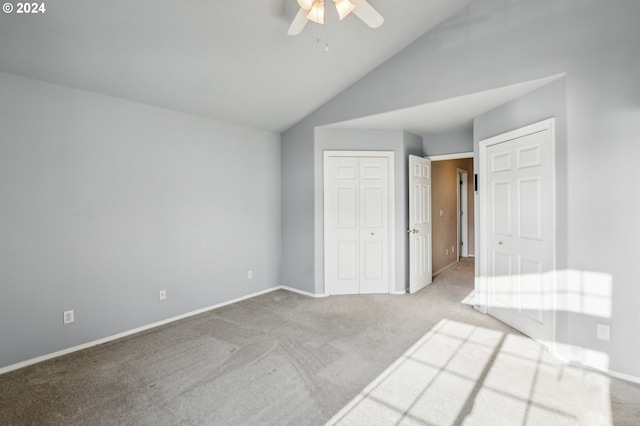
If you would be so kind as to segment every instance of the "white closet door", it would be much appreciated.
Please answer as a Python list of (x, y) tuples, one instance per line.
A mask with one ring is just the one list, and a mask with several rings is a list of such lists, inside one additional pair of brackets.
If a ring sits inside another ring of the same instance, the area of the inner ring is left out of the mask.
[(390, 276), (389, 263), (390, 230), (389, 157), (380, 157), (330, 156), (325, 159), (325, 261), (325, 283), (332, 294), (388, 293)]
[(359, 158), (360, 174), (359, 186), (360, 192), (360, 274), (360, 293), (387, 293), (389, 289), (389, 192), (388, 158)]
[(326, 194), (328, 217), (327, 217), (329, 241), (325, 242), (328, 246), (325, 251), (325, 260), (329, 266), (328, 270), (330, 275), (325, 278), (330, 287), (331, 294), (358, 294), (360, 290), (359, 251), (360, 240), (359, 207), (360, 200), (359, 191), (359, 159), (354, 157), (329, 157), (328, 172), (328, 186)]

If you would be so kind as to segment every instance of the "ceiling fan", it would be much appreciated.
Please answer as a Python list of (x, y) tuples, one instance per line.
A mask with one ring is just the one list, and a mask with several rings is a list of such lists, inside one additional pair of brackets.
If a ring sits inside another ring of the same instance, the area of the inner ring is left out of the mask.
[[(352, 12), (366, 24), (372, 28), (376, 28), (382, 25), (384, 18), (365, 0), (333, 0), (341, 21), (343, 19)], [(288, 35), (293, 36), (301, 33), (309, 20), (320, 24), (324, 24), (326, 15), (325, 0), (296, 0), (301, 8), (293, 21), (288, 31)]]

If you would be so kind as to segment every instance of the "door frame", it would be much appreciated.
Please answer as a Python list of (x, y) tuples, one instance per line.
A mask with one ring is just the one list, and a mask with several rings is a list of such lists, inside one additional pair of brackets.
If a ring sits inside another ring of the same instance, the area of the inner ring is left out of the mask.
[(328, 150), (323, 152), (323, 233), (324, 273), (324, 296), (331, 296), (330, 285), (328, 281), (329, 273), (328, 250), (329, 234), (328, 219), (329, 215), (327, 198), (328, 194), (328, 157), (355, 157), (359, 158), (372, 157), (380, 157), (387, 158), (388, 163), (389, 189), (389, 198), (388, 203), (389, 213), (389, 244), (388, 248), (389, 258), (389, 265), (388, 269), (389, 277), (389, 283), (388, 294), (394, 294), (395, 284), (395, 251), (396, 247), (395, 234), (395, 186), (394, 155), (394, 151), (344, 151)]
[(446, 154), (430, 156), (424, 157), (432, 161), (442, 161), (460, 159), (474, 158), (474, 154), (473, 150), (468, 152), (450, 154)]
[(530, 125), (489, 138), (479, 141), (479, 150), (478, 184), (479, 220), (479, 240), (477, 244), (479, 251), (476, 255), (478, 271), (477, 280), (475, 309), (488, 315), (488, 270), (489, 254), (488, 233), (489, 229), (487, 197), (488, 192), (487, 183), (487, 150), (490, 146), (544, 131), (549, 131), (551, 158), (551, 198), (550, 203), (552, 210), (551, 231), (552, 239), (550, 243), (552, 252), (550, 270), (552, 296), (552, 341), (555, 342), (556, 334), (556, 302), (555, 298), (556, 242), (556, 176), (555, 153), (555, 119), (551, 118)]
[[(468, 207), (469, 203), (468, 196), (468, 170), (457, 168), (456, 180), (457, 194), (457, 214), (458, 218), (457, 225), (457, 260), (459, 261), (461, 257), (468, 257), (468, 253), (469, 249), (468, 244), (469, 237), (468, 228), (468, 217), (469, 211)], [(464, 221), (460, 219), (464, 217)]]

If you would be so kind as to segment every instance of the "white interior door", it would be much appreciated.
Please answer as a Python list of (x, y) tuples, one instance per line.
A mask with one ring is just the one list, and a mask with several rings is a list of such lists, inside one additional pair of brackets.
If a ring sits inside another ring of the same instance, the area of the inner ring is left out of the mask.
[(389, 293), (391, 277), (390, 268), (391, 222), (390, 167), (391, 159), (387, 156), (377, 157), (372, 155), (361, 157), (342, 154), (333, 156), (325, 155), (325, 284), (330, 294), (346, 294)]
[(359, 159), (355, 157), (328, 157), (328, 186), (325, 192), (326, 219), (328, 226), (328, 242), (326, 240), (325, 261), (330, 266), (326, 269), (329, 273), (326, 279), (332, 294), (358, 294), (360, 278), (359, 263), (359, 240), (360, 236), (359, 223)]
[(485, 161), (487, 232), (486, 250), (484, 254), (487, 258), (488, 313), (535, 339), (545, 343), (553, 340), (554, 315), (550, 301), (552, 284), (550, 277), (554, 262), (553, 225), (553, 161), (552, 130), (548, 129), (497, 142), (486, 147)]
[(410, 258), (410, 293), (414, 293), (432, 282), (432, 268), (431, 249), (432, 245), (431, 234), (431, 160), (415, 156), (409, 156), (409, 168), (410, 174), (408, 191), (409, 195), (409, 227), (407, 231), (409, 236)]
[(359, 204), (360, 244), (360, 293), (384, 293), (389, 292), (389, 184), (388, 158), (359, 158), (359, 165), (360, 169), (359, 178), (360, 200)]

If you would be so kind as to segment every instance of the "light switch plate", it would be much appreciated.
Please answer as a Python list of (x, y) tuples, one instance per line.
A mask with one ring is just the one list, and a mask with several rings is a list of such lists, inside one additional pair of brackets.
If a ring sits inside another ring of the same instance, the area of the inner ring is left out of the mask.
[(609, 325), (601, 324), (597, 324), (597, 338), (601, 340), (609, 341), (610, 339), (610, 327)]

